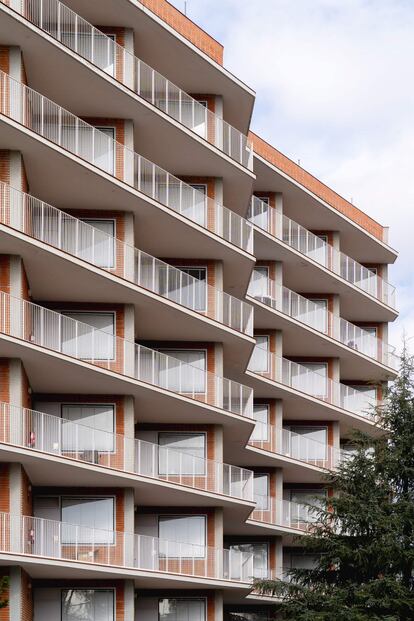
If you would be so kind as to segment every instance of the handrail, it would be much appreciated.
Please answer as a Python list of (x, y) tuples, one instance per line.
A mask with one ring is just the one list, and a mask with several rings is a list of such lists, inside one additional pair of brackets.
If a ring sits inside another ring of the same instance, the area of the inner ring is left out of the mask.
[(56, 416), (4, 402), (0, 402), (0, 442), (68, 459), (138, 475), (244, 500), (253, 501), (253, 471), (206, 458), (202, 458), (143, 440), (94, 428)]
[(0, 290), (0, 332), (36, 345), (114, 372), (222, 409), (243, 416), (252, 417), (253, 392), (251, 388), (204, 370), (173, 357), (124, 339), (23, 299), (15, 297)]
[(309, 505), (283, 499), (277, 499), (273, 497), (260, 495), (255, 495), (256, 503), (256, 508), (248, 519), (272, 525), (297, 529), (301, 531), (309, 531), (316, 520), (315, 510)]
[(0, 113), (17, 122), (54, 144), (81, 158), (109, 175), (120, 180), (137, 191), (156, 201), (237, 247), (251, 253), (253, 252), (253, 229), (249, 222), (240, 216), (140, 155), (27, 86), (0, 71)]
[(228, 294), (132, 246), (44, 202), (5, 183), (0, 181), (0, 222), (36, 239), (77, 257), (87, 262), (192, 310), (248, 335), (253, 335), (253, 310), (251, 305)]
[(395, 287), (371, 270), (362, 265), (342, 252), (337, 250), (331, 245), (296, 222), (278, 212), (267, 203), (255, 196), (252, 196), (248, 220), (257, 227), (264, 230), (293, 249), (327, 269), (374, 298), (394, 309), (396, 308)]
[(257, 369), (254, 354), (250, 359), (248, 370), (256, 374), (309, 395), (321, 401), (370, 419), (374, 421), (376, 408), (380, 405), (379, 401), (363, 394), (362, 389), (366, 387), (361, 385), (361, 391), (357, 390), (351, 386), (335, 381), (321, 373), (310, 369), (303, 365), (279, 356), (257, 345), (253, 353), (259, 354), (264, 362), (263, 368)]
[(310, 299), (306, 298), (268, 278), (266, 285), (266, 291), (258, 291), (256, 285), (261, 288), (261, 280), (257, 279), (257, 273), (253, 272), (248, 292), (249, 296), (266, 305), (288, 316), (325, 334), (350, 348), (360, 352), (395, 370), (399, 369), (399, 360), (393, 347), (364, 329), (331, 312), (328, 308), (323, 309)]
[(69, 562), (81, 562), (94, 565), (175, 574), (220, 580), (240, 582), (250, 582), (253, 574), (253, 556), (245, 552), (236, 550), (232, 551), (214, 547), (169, 540), (128, 532), (99, 529), (37, 517), (0, 512), (0, 552)]
[[(17, 13), (71, 50), (97, 67), (145, 100), (214, 146), (249, 170), (253, 170), (253, 147), (247, 136), (232, 126), (144, 62), (68, 7), (57, 0), (19, 0), (15, 0), (12, 7)], [(4, 4), (8, 4), (8, 0), (0, 0)]]

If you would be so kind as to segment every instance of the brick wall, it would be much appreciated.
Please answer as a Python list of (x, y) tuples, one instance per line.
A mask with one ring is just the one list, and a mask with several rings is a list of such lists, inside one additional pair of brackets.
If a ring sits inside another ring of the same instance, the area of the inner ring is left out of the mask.
[(149, 9), (194, 45), (216, 62), (222, 65), (224, 47), (172, 5), (165, 0), (137, 0), (142, 4)]
[(295, 163), (286, 156), (252, 132), (249, 132), (249, 137), (253, 144), (254, 151), (259, 155), (278, 168), (283, 172), (341, 213), (346, 216), (374, 236), (380, 240), (384, 240), (384, 228), (377, 222), (346, 200), (315, 177)]

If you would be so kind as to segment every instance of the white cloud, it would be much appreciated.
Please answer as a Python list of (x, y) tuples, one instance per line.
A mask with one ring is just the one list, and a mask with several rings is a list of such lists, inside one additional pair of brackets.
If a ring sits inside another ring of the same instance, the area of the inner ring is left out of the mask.
[[(390, 332), (397, 343), (404, 328), (408, 335), (414, 335), (414, 272), (413, 268), (414, 192), (413, 182), (414, 146), (414, 84), (411, 65), (414, 54), (414, 3), (410, 0), (187, 0), (188, 15), (225, 45), (225, 66), (257, 91), (257, 100), (252, 126), (259, 134), (294, 159), (300, 158), (302, 165), (383, 224), (391, 227), (390, 243), (400, 252), (399, 262), (390, 271), (390, 279), (397, 287), (401, 318)], [(184, 1), (176, 0), (175, 4), (182, 9)]]

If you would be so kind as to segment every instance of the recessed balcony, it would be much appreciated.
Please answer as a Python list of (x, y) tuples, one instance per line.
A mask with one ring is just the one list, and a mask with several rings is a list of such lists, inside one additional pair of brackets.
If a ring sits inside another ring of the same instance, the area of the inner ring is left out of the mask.
[[(89, 165), (106, 179), (120, 182), (152, 201), (220, 238), (236, 248), (252, 254), (253, 250), (253, 229), (250, 223), (239, 215), (204, 194), (118, 142), (106, 133), (95, 128), (23, 84), (0, 71), (0, 110), (2, 115), (45, 140), (47, 144), (51, 144), (60, 148), (63, 154), (70, 153)], [(89, 188), (90, 192), (95, 192), (95, 203), (102, 204), (102, 208), (107, 208), (97, 188)], [(17, 143), (14, 134), (8, 147), (24, 151), (27, 146)], [(62, 179), (60, 178), (60, 201), (63, 193)], [(115, 192), (116, 188), (111, 185), (110, 192)], [(63, 179), (69, 174), (62, 171)], [(64, 163), (69, 166), (68, 157)], [(82, 208), (88, 207), (84, 202)], [(114, 196), (111, 203), (113, 209)], [(41, 157), (38, 150), (37, 157)], [(68, 190), (67, 196), (72, 193)]]
[(234, 330), (250, 336), (253, 332), (253, 310), (252, 306), (210, 285), (204, 280), (200, 280), (126, 243), (91, 225), (45, 203), (0, 181), (0, 223), (10, 227), (38, 241), (43, 242), (107, 272), (154, 293), (201, 315), (212, 319)]
[[(283, 286), (279, 285), (257, 267), (253, 273), (248, 292), (249, 296), (277, 312), (287, 316), (307, 326), (336, 341), (357, 353), (360, 353), (397, 372), (399, 365), (399, 359), (396, 355), (394, 348), (375, 336), (368, 330), (360, 327), (332, 313), (322, 299), (319, 303), (303, 296)], [(312, 355), (316, 355), (317, 351), (312, 343)], [(307, 355), (302, 346), (301, 355)], [(285, 339), (286, 350), (290, 348)], [(256, 325), (261, 328), (266, 326)]]
[(0, 405), (0, 443), (15, 446), (66, 459), (136, 475), (225, 496), (241, 500), (253, 501), (253, 472), (246, 469), (174, 450), (168, 447), (86, 426), (52, 415), (3, 402)]
[(256, 496), (256, 508), (251, 515), (250, 520), (268, 525), (284, 528), (293, 529), (304, 532), (309, 531), (316, 520), (315, 510), (312, 506), (282, 499), (278, 500), (269, 496)]
[[(3, 334), (48, 351), (58, 353), (60, 357), (81, 361), (98, 369), (107, 370), (122, 377), (131, 378), (166, 391), (178, 394), (197, 402), (207, 404), (241, 416), (252, 417), (253, 393), (251, 388), (182, 361), (176, 358), (148, 348), (41, 306), (0, 292), (0, 330)], [(118, 390), (113, 390), (111, 394), (116, 394)]]
[[(12, 7), (19, 15), (95, 67), (117, 81), (121, 85), (193, 133), (248, 170), (253, 170), (253, 158), (252, 147), (247, 137), (205, 106), (123, 47), (116, 43), (114, 39), (99, 30), (58, 0), (28, 0), (28, 2), (13, 2)], [(8, 5), (7, 1), (1, 0), (1, 3)]]
[[(355, 287), (366, 295), (380, 302), (393, 311), (392, 320), (395, 316), (396, 310), (395, 288), (373, 271), (363, 266), (353, 259), (339, 251), (322, 239), (287, 217), (279, 213), (267, 203), (253, 195), (248, 219), (253, 224), (287, 246), (318, 265), (340, 277), (342, 281)], [(327, 286), (321, 286), (323, 291), (328, 291)], [(317, 281), (314, 286), (321, 287)], [(373, 314), (368, 318), (372, 320)], [(318, 278), (323, 278), (319, 273)]]
[(105, 567), (117, 574), (131, 575), (136, 578), (143, 578), (140, 572), (152, 572), (236, 583), (250, 583), (253, 572), (253, 556), (247, 553), (160, 539), (148, 536), (127, 532), (103, 530), (36, 517), (5, 513), (0, 513), (0, 553), (7, 555), (18, 555), (23, 563), (30, 557), (32, 563), (37, 559), (41, 562), (59, 561), (69, 568), (70, 564), (77, 563), (76, 568), (79, 573), (79, 563), (90, 569), (95, 567), (99, 570)]

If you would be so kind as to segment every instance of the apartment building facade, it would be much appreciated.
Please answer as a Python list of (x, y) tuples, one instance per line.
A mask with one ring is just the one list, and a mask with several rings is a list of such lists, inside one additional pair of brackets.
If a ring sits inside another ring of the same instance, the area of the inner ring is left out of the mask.
[(313, 524), (308, 499), (327, 494), (322, 481), (350, 449), (351, 429), (375, 432), (372, 408), (380, 402), (386, 383), (397, 375), (397, 359), (388, 341), (388, 324), (397, 317), (394, 288), (388, 282), (387, 268), (397, 257), (388, 243), (386, 230), (249, 130), (255, 93), (223, 67), (223, 47), (164, 0), (0, 0), (0, 577), (8, 577), (7, 606), (0, 610), (1, 621), (267, 621), (276, 602), (253, 591), (252, 578), (282, 578), (288, 568), (315, 562), (301, 552), (300, 539)]

